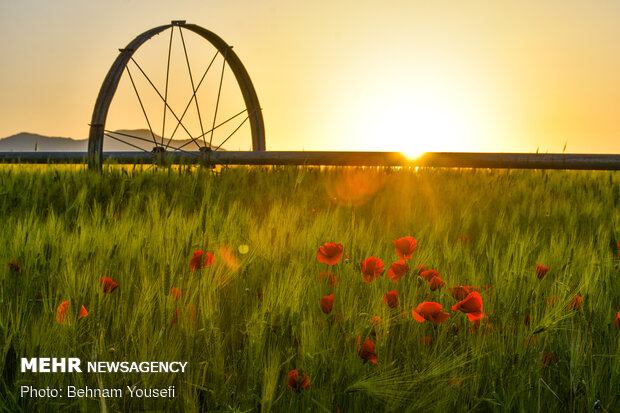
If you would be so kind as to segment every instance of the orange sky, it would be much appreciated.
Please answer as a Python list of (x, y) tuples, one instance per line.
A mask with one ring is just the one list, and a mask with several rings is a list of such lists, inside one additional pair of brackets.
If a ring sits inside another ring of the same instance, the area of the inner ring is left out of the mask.
[[(180, 18), (212, 30), (233, 46), (251, 76), (262, 105), (268, 150), (339, 150), (480, 151), (561, 152), (566, 143), (566, 152), (620, 153), (620, 2), (613, 0), (582, 2), (552, 1), (324, 1), (186, 1), (178, 2), (147, 0), (66, 1), (32, 0), (0, 3), (0, 56), (0, 138), (24, 131), (51, 136), (86, 138), (93, 105), (105, 74), (121, 48), (142, 31)], [(159, 35), (163, 49), (144, 50), (143, 64), (162, 76), (165, 72), (166, 34)], [(134, 113), (120, 105), (123, 101), (137, 103), (129, 88), (124, 99), (119, 88), (116, 112)], [(196, 74), (205, 66), (208, 53), (195, 52)], [(126, 119), (118, 118), (118, 127), (134, 127)]]

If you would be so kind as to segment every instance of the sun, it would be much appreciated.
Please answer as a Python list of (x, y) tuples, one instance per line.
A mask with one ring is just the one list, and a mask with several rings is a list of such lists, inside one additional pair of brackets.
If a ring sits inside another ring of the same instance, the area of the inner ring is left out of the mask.
[(366, 101), (357, 105), (359, 130), (355, 133), (360, 143), (368, 150), (391, 151), (401, 152), (410, 159), (418, 158), (426, 152), (441, 152), (466, 151), (470, 148), (476, 132), (476, 117), (466, 99), (455, 90), (441, 85), (425, 84), (427, 85), (414, 85), (408, 88), (387, 88), (369, 93)]

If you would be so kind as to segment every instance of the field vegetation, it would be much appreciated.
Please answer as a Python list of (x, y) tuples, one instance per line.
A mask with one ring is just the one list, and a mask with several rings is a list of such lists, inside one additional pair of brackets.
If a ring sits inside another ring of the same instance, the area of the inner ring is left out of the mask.
[[(620, 411), (620, 174), (616, 172), (276, 167), (233, 167), (214, 170), (189, 167), (106, 167), (102, 174), (91, 173), (80, 166), (0, 166), (0, 411), (277, 411), (357, 412), (372, 411), (499, 411), (547, 412)], [(188, 361), (184, 374), (146, 373), (21, 373), (20, 357), (78, 357), (83, 361)], [(22, 385), (37, 387), (123, 388), (122, 398), (20, 398)], [(176, 388), (176, 398), (130, 398), (125, 386)], [(480, 296), (484, 317), (469, 317), (457, 304), (471, 293)], [(420, 303), (437, 302), (449, 316), (441, 322), (421, 314)], [(393, 240), (412, 236), (416, 245), (409, 259), (401, 258)], [(362, 262), (377, 257), (385, 266), (376, 279), (362, 273)], [(408, 268), (397, 282), (387, 278), (392, 262)], [(330, 254), (334, 265), (320, 261), (321, 247)], [(439, 281), (419, 271), (436, 269)]]

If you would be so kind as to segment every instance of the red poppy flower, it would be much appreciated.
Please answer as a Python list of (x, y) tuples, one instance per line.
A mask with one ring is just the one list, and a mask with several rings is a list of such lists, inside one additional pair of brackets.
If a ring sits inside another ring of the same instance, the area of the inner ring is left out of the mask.
[(70, 313), (70, 302), (71, 301), (67, 300), (63, 302), (57, 307), (56, 319), (59, 324), (65, 324)]
[[(191, 271), (197, 271), (204, 267), (207, 267), (213, 264), (214, 258), (213, 253), (206, 253), (206, 255), (203, 251), (199, 250), (194, 252), (194, 254), (190, 262), (190, 267)], [(204, 258), (204, 263), (202, 262)]]
[(387, 278), (395, 282), (399, 281), (402, 277), (405, 274), (409, 271), (409, 267), (403, 259), (399, 261), (391, 264), (388, 270), (387, 274)]
[(329, 314), (332, 310), (335, 295), (333, 294), (330, 295), (324, 296), (320, 299), (320, 303), (322, 310), (325, 314)]
[(85, 309), (84, 305), (82, 305), (78, 316), (78, 320), (80, 318), (86, 317), (88, 314), (87, 310)]
[(574, 297), (569, 304), (569, 308), (573, 310), (578, 311), (582, 310), (583, 306), (582, 299), (582, 297), (578, 295)]
[(9, 270), (13, 272), (21, 272), (24, 270), (20, 268), (20, 267), (17, 260), (13, 260), (9, 262)]
[(190, 267), (191, 271), (196, 271), (201, 269), (202, 268), (203, 256), (204, 255), (203, 251), (199, 250), (195, 251), (193, 256), (190, 261)]
[(456, 300), (463, 300), (466, 296), (472, 292), (477, 290), (479, 288), (472, 286), (454, 286), (456, 287), (448, 288), (448, 290), (453, 296)]
[(369, 361), (374, 364), (377, 364), (377, 356), (375, 353), (375, 343), (368, 338), (366, 338), (360, 349), (360, 340), (361, 336), (358, 335), (356, 344), (358, 353), (360, 357), (366, 361)]
[(343, 245), (331, 242), (327, 243), (320, 247), (317, 253), (317, 258), (321, 263), (325, 263), (329, 265), (334, 265), (341, 259), (343, 252)]
[(102, 288), (104, 293), (110, 293), (114, 291), (119, 285), (111, 279), (108, 277), (103, 276), (100, 280), (100, 285)]
[(438, 271), (431, 269), (423, 271), (419, 274), (419, 275), (427, 281), (429, 281), (434, 277), (436, 276), (437, 277), (440, 275)]
[(383, 301), (391, 308), (397, 308), (398, 306), (398, 291), (390, 291), (383, 297)]
[(548, 271), (549, 269), (550, 268), (539, 264), (536, 264), (536, 274), (539, 279), (542, 279)]
[(531, 322), (531, 318), (530, 314), (525, 314), (524, 317), (524, 322), (525, 326), (529, 327)]
[(173, 286), (172, 287), (170, 293), (170, 295), (174, 301), (178, 301), (183, 295), (185, 293), (181, 290)]
[(614, 321), (614, 324), (618, 327), (620, 328), (620, 312), (618, 312), (616, 317)]
[(404, 260), (408, 260), (411, 258), (412, 254), (417, 246), (417, 241), (411, 236), (392, 240), (397, 253), (400, 258)]
[(436, 326), (445, 321), (449, 318), (449, 313), (440, 310), (444, 307), (439, 304), (435, 302), (423, 302), (416, 307), (418, 308), (412, 309), (412, 314), (415, 320), (419, 322), (423, 322), (427, 320), (434, 323)]
[(327, 284), (331, 287), (335, 287), (337, 284), (337, 279), (331, 271), (321, 271), (318, 276), (319, 281), (321, 281), (326, 280)]
[(551, 295), (546, 301), (546, 305), (550, 307), (551, 306), (553, 306), (557, 304), (558, 299), (557, 295)]
[(361, 269), (364, 276), (364, 280), (368, 283), (373, 281), (381, 275), (384, 271), (384, 266), (383, 262), (379, 259), (371, 256), (361, 263)]
[(419, 339), (420, 344), (423, 344), (429, 346), (433, 345), (434, 341), (433, 337), (425, 336), (427, 337), (423, 337)]
[(461, 242), (470, 242), (470, 237), (465, 235), (459, 235), (458, 237), (458, 241)]
[(296, 393), (298, 393), (308, 388), (311, 384), (309, 379), (305, 371), (300, 378), (298, 370), (291, 370), (288, 374), (288, 387), (292, 388)]
[(480, 319), (484, 317), (483, 310), (483, 305), (481, 297), (478, 292), (475, 291), (467, 295), (464, 300), (461, 301), (452, 307), (452, 311), (460, 311), (468, 315), (469, 320), (473, 322)]
[(544, 366), (548, 367), (553, 364), (558, 364), (559, 360), (556, 354), (552, 352), (547, 352), (545, 353), (544, 353), (542, 358), (542, 362)]
[(435, 291), (445, 286), (445, 282), (439, 277), (437, 276), (433, 276), (429, 282), (429, 284), (431, 291)]

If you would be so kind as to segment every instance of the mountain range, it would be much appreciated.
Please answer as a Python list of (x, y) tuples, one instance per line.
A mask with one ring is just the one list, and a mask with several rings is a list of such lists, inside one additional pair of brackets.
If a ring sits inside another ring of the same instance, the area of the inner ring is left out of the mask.
[[(88, 145), (88, 139), (74, 139), (62, 137), (50, 137), (26, 132), (22, 132), (12, 136), (0, 139), (0, 152), (28, 152), (32, 151), (51, 152), (86, 152)], [(136, 130), (119, 130), (110, 134), (122, 140), (140, 148), (140, 149), (114, 139), (104, 136), (104, 151), (137, 151), (141, 149), (149, 151), (155, 146), (152, 142), (153, 138), (149, 130), (141, 129)], [(183, 146), (183, 150), (194, 151), (198, 149), (191, 139), (179, 140), (175, 139), (171, 141), (168, 139), (164, 139), (164, 144), (171, 142), (170, 145), (177, 148)], [(155, 135), (156, 142), (161, 142), (161, 137)]]

